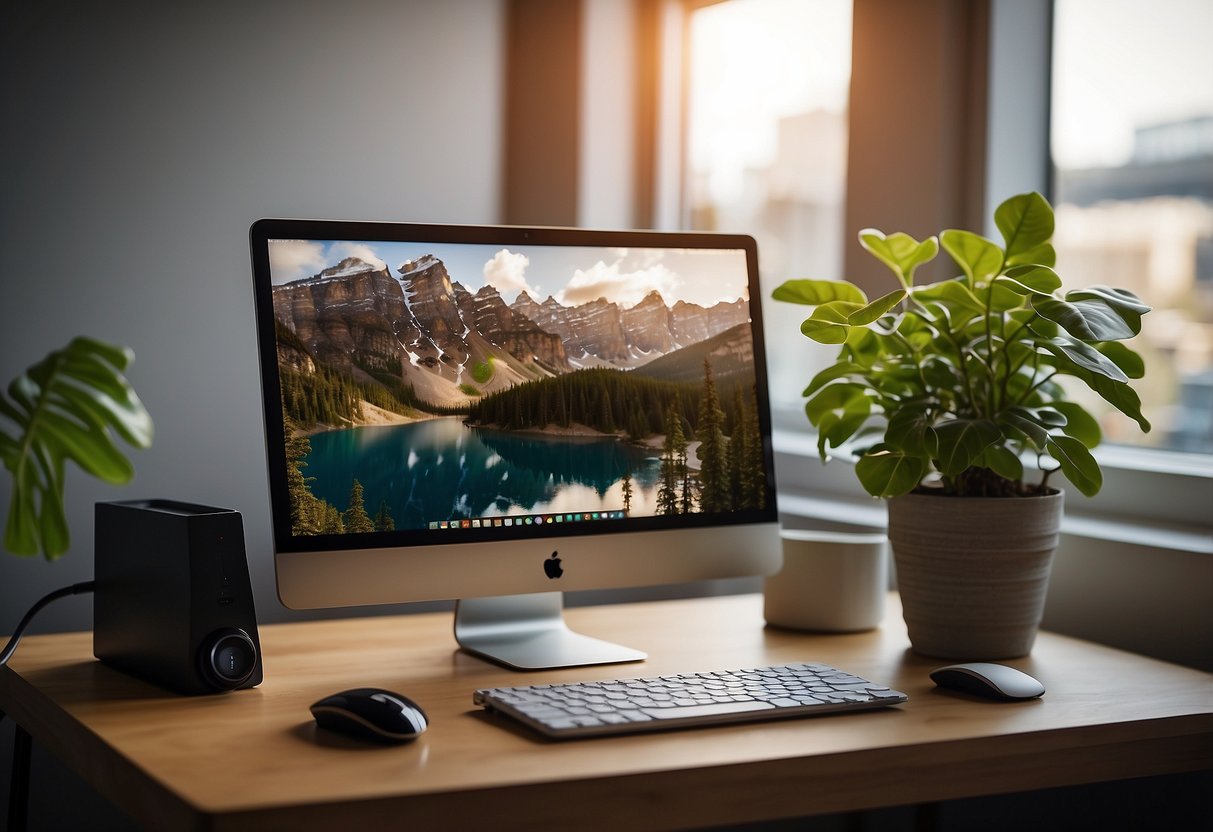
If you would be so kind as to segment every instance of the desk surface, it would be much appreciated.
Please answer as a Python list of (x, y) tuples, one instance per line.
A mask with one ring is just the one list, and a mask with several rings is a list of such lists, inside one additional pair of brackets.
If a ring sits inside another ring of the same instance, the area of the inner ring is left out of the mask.
[[(358, 819), (399, 828), (611, 828), (683, 827), (851, 810), (1213, 768), (1213, 676), (1045, 632), (1030, 657), (1010, 662), (1041, 679), (1049, 691), (1041, 700), (997, 704), (935, 690), (926, 673), (941, 662), (910, 654), (895, 595), (881, 629), (854, 635), (811, 635), (764, 628), (759, 595), (571, 609), (566, 616), (577, 630), (649, 651), (645, 663), (518, 674), (456, 652), (450, 613), (272, 625), (261, 628), (266, 680), (256, 689), (205, 697), (176, 697), (93, 661), (90, 632), (28, 637), (0, 678), (0, 707), (116, 804), (150, 829), (352, 829)], [(558, 743), (546, 742), (497, 721), (471, 705), (471, 691), (484, 687), (723, 669), (809, 660), (829, 662), (908, 693), (908, 704), (873, 712)], [(430, 730), (411, 746), (371, 747), (314, 729), (307, 706), (325, 694), (362, 685), (398, 690), (419, 702), (432, 718)]]

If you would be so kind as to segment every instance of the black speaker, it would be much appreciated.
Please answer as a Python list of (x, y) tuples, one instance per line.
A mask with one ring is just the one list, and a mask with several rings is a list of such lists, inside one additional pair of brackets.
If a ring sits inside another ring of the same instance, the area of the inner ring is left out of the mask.
[(95, 504), (95, 560), (94, 655), (103, 662), (142, 679), (184, 694), (199, 694), (253, 687), (263, 680), (254, 602), (247, 566), (241, 514), (232, 510), (157, 499)]

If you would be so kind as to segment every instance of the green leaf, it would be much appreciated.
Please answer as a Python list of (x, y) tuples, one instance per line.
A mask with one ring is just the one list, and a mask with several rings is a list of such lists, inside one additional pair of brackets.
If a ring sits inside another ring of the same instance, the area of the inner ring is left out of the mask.
[(980, 467), (987, 468), (1005, 479), (1012, 481), (1023, 480), (1023, 464), (1016, 454), (1004, 445), (995, 444), (986, 448), (975, 463)]
[(963, 282), (958, 280), (948, 280), (917, 287), (913, 291), (914, 300), (939, 302), (954, 313), (969, 313), (958, 317), (962, 321), (972, 316), (984, 314), (985, 306)]
[(64, 410), (92, 414), (98, 423), (110, 425), (127, 442), (137, 447), (149, 447), (152, 440), (153, 428), (150, 416), (142, 406), (132, 389), (126, 399), (125, 403), (117, 401), (104, 392), (64, 383), (54, 387), (51, 401)]
[[(42, 489), (42, 503), (38, 518), (39, 534), (48, 559), (56, 559), (61, 553), (66, 552), (70, 545), (70, 535), (61, 490), (54, 488)], [(53, 461), (40, 457), (43, 469), (46, 474), (48, 482), (63, 482), (62, 460)]]
[(1054, 402), (1051, 406), (1065, 416), (1067, 421), (1062, 430), (1066, 435), (1079, 440), (1088, 448), (1095, 448), (1102, 441), (1102, 433), (1097, 420), (1078, 404), (1064, 401)]
[(133, 351), (124, 346), (112, 344), (85, 336), (77, 336), (67, 345), (66, 354), (76, 356), (93, 356), (115, 368), (120, 378), (121, 374), (134, 359)]
[(939, 238), (941, 246), (961, 268), (969, 280), (970, 286), (977, 282), (986, 282), (999, 272), (1003, 266), (1004, 256), (1003, 250), (990, 240), (968, 231), (953, 229), (942, 231)]
[(1042, 317), (1055, 322), (1076, 338), (1083, 341), (1119, 340), (1134, 337), (1140, 330), (1140, 315), (1131, 322), (1126, 320), (1117, 310), (1098, 297), (1070, 301), (1071, 292), (1065, 300), (1037, 295), (1031, 296), (1031, 307)]
[(956, 419), (938, 423), (934, 428), (938, 442), (938, 450), (937, 463), (941, 473), (950, 476), (958, 474), (971, 466), (987, 447), (1003, 438), (1003, 434), (994, 422), (984, 419)]
[(1036, 265), (1020, 266), (1008, 270), (1006, 274), (995, 279), (996, 284), (1004, 286), (1020, 295), (1037, 294), (1050, 295), (1062, 285), (1061, 279), (1052, 268)]
[[(887, 362), (881, 370), (880, 374), (872, 379), (883, 396), (902, 400), (920, 398), (925, 392), (920, 371), (916, 363), (899, 360)], [(896, 404), (886, 407), (887, 410), (897, 410)]]
[(806, 403), (805, 409), (810, 422), (817, 427), (822, 417), (831, 412), (841, 414), (850, 411), (870, 412), (870, 401), (865, 393), (866, 388), (859, 384), (847, 383), (827, 385), (819, 391)]
[(1050, 456), (1057, 460), (1064, 475), (1080, 492), (1087, 496), (1094, 496), (1102, 488), (1102, 474), (1098, 464), (1086, 446), (1079, 440), (1069, 436), (1049, 436), (1046, 449)]
[(996, 313), (1010, 312), (1024, 307), (1025, 297), (1013, 291), (1003, 282), (997, 279), (989, 285), (987, 293), (990, 310)]
[[(1059, 338), (1040, 343), (1041, 347), (1068, 362), (1090, 371), (1117, 381), (1125, 382), (1129, 378), (1113, 361), (1091, 345), (1078, 341)], [(1066, 371), (1065, 365), (1059, 368)]]
[(862, 427), (868, 416), (868, 411), (862, 412), (845, 412), (839, 415), (833, 412), (825, 414), (821, 419), (819, 424), (818, 445), (819, 454), (823, 460), (828, 456), (826, 449), (827, 444), (832, 447), (837, 448), (849, 439)]
[(897, 496), (908, 493), (917, 487), (929, 469), (927, 461), (919, 457), (911, 456), (899, 451), (882, 451), (863, 455), (856, 464), (856, 473), (865, 490), (872, 496), (886, 498)]
[(843, 281), (799, 279), (786, 281), (772, 292), (772, 299), (805, 305), (819, 305), (833, 301), (844, 301), (861, 305), (867, 304), (867, 297), (856, 285)]
[(1006, 243), (1005, 247), (1008, 264), (1013, 265), (1032, 262), (1023, 258), (1041, 250), (1042, 245), (1048, 243), (1054, 231), (1054, 216), (1052, 208), (1041, 194), (1031, 192), (1011, 197), (998, 206), (995, 212), (995, 222)]
[(64, 508), (64, 462), (70, 459), (88, 473), (109, 482), (126, 482), (133, 474), (133, 467), (117, 446), (110, 431), (135, 447), (147, 447), (152, 441), (152, 421), (122, 372), (133, 358), (130, 350), (81, 336), (33, 365), (9, 385), (10, 401), (0, 395), (0, 412), (14, 423), (18, 432), (0, 442), (0, 454), (13, 477), (13, 488), (5, 534), (5, 547), (18, 554), (35, 554), (40, 551), (49, 560), (67, 550), (70, 542)]
[(96, 389), (109, 395), (117, 401), (125, 403), (132, 389), (124, 377), (111, 366), (103, 362), (99, 357), (74, 354), (64, 354), (58, 366), (61, 373), (65, 376), (78, 380), (85, 386)]
[(934, 430), (932, 420), (928, 417), (926, 409), (921, 407), (902, 407), (890, 417), (885, 432), (885, 441), (908, 454), (932, 459), (938, 455), (938, 440)]
[(1018, 316), (1022, 315), (1031, 320), (1027, 329), (1038, 338), (1046, 340), (1057, 337), (1063, 330), (1054, 322), (1041, 317), (1031, 308), (1015, 310), (1011, 314), (1012, 318), (1018, 320)]
[(835, 448), (843, 443), (861, 427), (871, 411), (871, 401), (865, 393), (866, 388), (860, 385), (843, 383), (826, 386), (807, 402), (805, 409), (810, 422), (818, 429), (818, 447), (820, 456), (825, 460), (827, 442)]
[(1038, 449), (1043, 450), (1049, 434), (1047, 427), (1041, 425), (1036, 414), (1026, 407), (1014, 407), (1009, 409), (1002, 414), (1001, 420), (1011, 427), (1023, 433), (1032, 444)]
[(931, 260), (938, 254), (939, 246), (936, 237), (930, 237), (921, 242), (902, 232), (897, 232), (887, 236), (879, 230), (870, 228), (859, 231), (859, 243), (870, 253), (892, 270), (906, 289), (912, 286), (914, 273), (919, 266)]
[(1145, 419), (1141, 411), (1141, 401), (1135, 390), (1126, 383), (1118, 382), (1101, 375), (1081, 370), (1073, 374), (1081, 379), (1093, 390), (1118, 410), (1136, 421), (1143, 432), (1149, 433), (1151, 427), (1149, 421)]
[(1119, 341), (1110, 341), (1093, 345), (1095, 349), (1099, 351), (1115, 364), (1129, 379), (1138, 379), (1144, 377), (1145, 371), (1144, 361), (1140, 355)]
[(916, 311), (910, 310), (901, 315), (897, 323), (896, 331), (906, 337), (929, 329), (929, 325), (926, 319)]
[(907, 294), (905, 290), (899, 289), (873, 301), (848, 316), (848, 323), (853, 326), (864, 326), (873, 323), (903, 300)]
[(26, 414), (32, 413), (38, 408), (37, 401), (39, 393), (39, 386), (28, 376), (22, 376), (13, 380), (8, 387), (8, 392), (13, 401), (14, 405)]
[(870, 329), (863, 327), (856, 327), (851, 329), (843, 349), (844, 353), (850, 356), (854, 363), (864, 368), (871, 368), (881, 354), (881, 340)]
[(40, 547), (37, 522), (37, 512), (35, 497), (39, 490), (32, 463), (13, 471), (13, 485), (5, 531), (5, 548), (12, 553), (20, 555), (36, 555)]
[(1131, 291), (1099, 285), (1095, 285), (1083, 289), (1070, 291), (1066, 295), (1066, 300), (1075, 303), (1098, 303), (1109, 308), (1136, 333), (1140, 332), (1142, 316), (1151, 311), (1151, 307), (1143, 302)]
[(964, 383), (958, 370), (950, 361), (948, 357), (941, 355), (930, 355), (925, 358), (921, 366), (921, 374), (934, 389), (949, 391), (963, 389)]
[(0, 462), (2, 462), (5, 468), (11, 468), (15, 462), (19, 451), (19, 447), (15, 440), (0, 431)]
[(810, 396), (829, 382), (854, 374), (861, 376), (864, 372), (864, 368), (856, 364), (845, 361), (841, 361), (828, 367), (816, 374), (802, 393), (804, 397)]
[(1013, 266), (1031, 264), (1054, 267), (1056, 263), (1056, 253), (1054, 247), (1049, 243), (1042, 243), (1007, 258), (1007, 265)]
[(1051, 404), (1050, 405), (1041, 407), (1029, 408), (1038, 419), (1041, 424), (1049, 428), (1063, 428), (1068, 422), (1068, 418)]
[(818, 306), (814, 309), (809, 318), (802, 322), (801, 331), (807, 337), (819, 343), (828, 344), (841, 344), (847, 341), (851, 328), (848, 321), (850, 314), (862, 308), (859, 304), (843, 301), (833, 301)]
[(92, 426), (84, 426), (53, 412), (47, 411), (42, 414), (42, 426), (44, 430), (46, 445), (51, 451), (75, 462), (90, 475), (114, 484), (126, 483), (133, 475), (133, 467), (130, 462), (119, 450), (107, 433)]

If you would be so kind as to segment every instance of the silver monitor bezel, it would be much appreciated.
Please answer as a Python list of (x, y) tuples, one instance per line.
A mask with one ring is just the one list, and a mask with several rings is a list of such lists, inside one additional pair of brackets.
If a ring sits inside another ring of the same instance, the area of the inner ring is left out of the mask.
[[(750, 236), (680, 232), (616, 231), (552, 228), (276, 219), (257, 221), (250, 230), (278, 596), (292, 610), (480, 597), (561, 590), (607, 589), (769, 574), (780, 568), (780, 553), (756, 244)], [(268, 241), (278, 239), (373, 241), (390, 240), (461, 244), (690, 248), (745, 250), (747, 262), (758, 410), (767, 482), (766, 507), (723, 515), (685, 515), (677, 519), (652, 517), (615, 521), (598, 526), (549, 526), (503, 534), (501, 529), (466, 530), (453, 535), (419, 530), (376, 535), (296, 537), (290, 531)], [(542, 564), (556, 551), (566, 566), (560, 579), (549, 578)]]

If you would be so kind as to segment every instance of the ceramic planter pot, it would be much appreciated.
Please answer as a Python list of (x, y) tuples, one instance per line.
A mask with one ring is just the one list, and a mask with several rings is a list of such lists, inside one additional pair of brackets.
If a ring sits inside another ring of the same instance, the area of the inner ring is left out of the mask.
[(1063, 492), (1045, 496), (1021, 498), (967, 498), (910, 494), (888, 500), (889, 534), (908, 633), (914, 652), (933, 657), (969, 660), (990, 660), (1024, 656), (1031, 651), (1044, 607), (1053, 554), (1057, 544), (1063, 505)]

